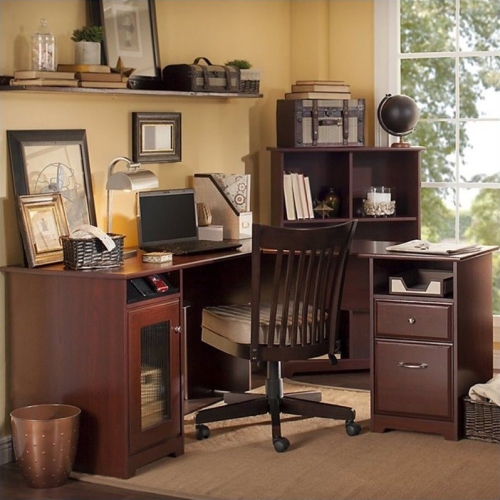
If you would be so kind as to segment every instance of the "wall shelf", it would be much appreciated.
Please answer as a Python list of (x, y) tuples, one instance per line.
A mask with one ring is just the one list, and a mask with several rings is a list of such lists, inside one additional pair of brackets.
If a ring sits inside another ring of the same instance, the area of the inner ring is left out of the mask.
[(216, 98), (220, 99), (237, 98), (262, 98), (263, 94), (237, 93), (222, 93), (200, 92), (187, 92), (163, 90), (147, 90), (125, 89), (88, 88), (72, 87), (19, 86), (5, 86), (0, 86), (0, 91), (27, 92), (32, 92), (39, 93), (43, 92), (52, 93), (68, 93), (77, 94), (84, 93), (122, 95), (136, 95), (162, 97), (175, 97)]

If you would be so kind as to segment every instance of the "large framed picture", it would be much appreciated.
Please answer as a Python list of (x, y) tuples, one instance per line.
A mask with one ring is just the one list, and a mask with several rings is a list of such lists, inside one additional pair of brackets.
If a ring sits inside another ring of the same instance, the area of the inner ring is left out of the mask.
[(176, 162), (181, 161), (181, 113), (145, 112), (132, 112), (132, 146), (133, 158), (134, 162), (147, 163)]
[(161, 68), (159, 60), (158, 39), (157, 34), (155, 0), (87, 0), (89, 8), (92, 25), (99, 25), (104, 27), (104, 53), (107, 66), (116, 67), (119, 59), (125, 68), (135, 68), (129, 79), (129, 86), (139, 88), (142, 82), (147, 89), (147, 83), (161, 85)]
[(27, 263), (30, 268), (42, 265), (63, 261), (63, 249), (60, 237), (69, 235), (69, 228), (63, 204), (61, 193), (53, 193), (44, 195), (26, 195), (17, 197), (17, 206), (19, 217), (19, 222)]
[(85, 130), (68, 130), (33, 130), (7, 131), (7, 136), (15, 196), (57, 193), (61, 194), (70, 229), (70, 231), (83, 224), (97, 225), (90, 171), (86, 134)]

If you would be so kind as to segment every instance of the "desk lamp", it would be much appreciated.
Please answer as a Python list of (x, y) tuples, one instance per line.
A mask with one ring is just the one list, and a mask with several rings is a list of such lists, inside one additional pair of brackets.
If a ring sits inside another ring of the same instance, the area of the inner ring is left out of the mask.
[[(159, 185), (158, 180), (154, 173), (148, 170), (141, 169), (141, 164), (133, 162), (128, 157), (117, 157), (111, 161), (108, 167), (108, 176), (106, 185), (107, 193), (107, 232), (112, 233), (112, 195), (111, 191), (115, 190), (126, 191), (133, 191), (157, 188)], [(121, 161), (127, 163), (127, 171), (114, 172), (114, 167)]]

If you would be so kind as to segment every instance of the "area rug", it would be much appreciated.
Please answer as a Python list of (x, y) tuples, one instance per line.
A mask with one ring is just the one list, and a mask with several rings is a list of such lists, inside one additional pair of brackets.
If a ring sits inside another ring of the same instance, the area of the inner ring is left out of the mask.
[[(291, 441), (290, 448), (284, 453), (277, 453), (272, 446), (269, 420), (263, 416), (210, 424), (211, 434), (209, 439), (197, 441), (194, 434), (193, 415), (187, 416), (185, 424), (185, 454), (176, 458), (165, 458), (139, 469), (134, 477), (127, 480), (77, 473), (71, 475), (79, 480), (182, 498), (210, 500), (276, 500), (280, 499), (301, 500), (358, 499), (402, 500), (417, 499), (491, 500), (500, 498), (499, 445), (480, 441), (462, 440), (457, 442), (447, 441), (440, 436), (417, 433), (394, 431), (383, 433), (370, 433), (370, 392), (320, 388), (324, 401), (355, 407), (362, 430), (358, 436), (351, 437), (346, 434), (343, 421), (285, 416), (282, 422), (282, 434)], [(310, 386), (287, 385), (286, 390), (311, 390)]]

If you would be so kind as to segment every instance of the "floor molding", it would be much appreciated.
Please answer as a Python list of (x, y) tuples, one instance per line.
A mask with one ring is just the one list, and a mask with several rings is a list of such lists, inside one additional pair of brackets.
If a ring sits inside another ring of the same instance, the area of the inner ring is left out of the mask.
[(13, 461), (14, 458), (13, 453), (12, 443), (12, 439), (11, 434), (0, 439), (0, 465), (3, 465)]

